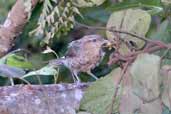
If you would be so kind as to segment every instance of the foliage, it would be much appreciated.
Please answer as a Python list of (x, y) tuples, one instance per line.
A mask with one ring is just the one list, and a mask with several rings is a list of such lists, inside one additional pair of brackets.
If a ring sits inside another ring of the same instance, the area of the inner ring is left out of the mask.
[(14, 4), (15, 0), (11, 0), (7, 2), (6, 0), (1, 0), (0, 3), (0, 22), (3, 22), (4, 21), (7, 14), (12, 5)]
[[(132, 114), (167, 114), (171, 113), (170, 100), (170, 62), (171, 64), (170, 55), (170, 48), (167, 47), (167, 43), (171, 43), (171, 24), (170, 15), (171, 11), (170, 8), (171, 4), (169, 0), (66, 0), (44, 0), (37, 5), (30, 18), (30, 22), (26, 26), (22, 36), (18, 37), (22, 40), (17, 40), (14, 49), (19, 48), (24, 48), (30, 52), (16, 51), (9, 53), (0, 59), (1, 69), (3, 71), (3, 64), (7, 65), (7, 71), (21, 74), (20, 71), (26, 72), (20, 78), (28, 79), (30, 83), (34, 82), (37, 84), (36, 80), (43, 84), (45, 83), (68, 82), (72, 81), (68, 75), (72, 74), (65, 68), (56, 69), (48, 65), (47, 66), (48, 61), (57, 57), (63, 56), (65, 51), (67, 50), (67, 45), (71, 40), (75, 40), (87, 34), (100, 34), (113, 42), (117, 41), (117, 38), (121, 40), (118, 47), (116, 43), (115, 51), (109, 53), (103, 63), (93, 70), (92, 72), (100, 78), (100, 79), (96, 81), (85, 91), (85, 95), (81, 102), (79, 114), (105, 114), (109, 113)], [(0, 13), (3, 13), (0, 17), (1, 22), (5, 19), (4, 16), (11, 5), (13, 1), (8, 1), (5, 7), (0, 7)], [(92, 81), (92, 79), (81, 73), (80, 76), (82, 81)], [(118, 56), (114, 61), (121, 60), (118, 62), (113, 62), (113, 66), (105, 67), (110, 64), (110, 60)], [(161, 46), (155, 53), (148, 50), (151, 45), (151, 49)], [(156, 40), (163, 41), (155, 44), (152, 42)], [(1, 72), (0, 76), (4, 76), (6, 72)], [(136, 34), (137, 35), (125, 34), (124, 32)], [(0, 6), (4, 4), (4, 1), (0, 1)], [(116, 29), (117, 30), (121, 30), (122, 32), (111, 31)], [(18, 80), (15, 80), (15, 83), (22, 83)], [(47, 45), (40, 45), (42, 41)], [(5, 81), (0, 79), (3, 85)], [(126, 63), (129, 63), (125, 69)], [(116, 101), (112, 100), (116, 97)], [(104, 62), (109, 60), (109, 63)], [(83, 25), (88, 24), (92, 26)], [(96, 27), (98, 26), (104, 26), (102, 27)]]
[[(86, 90), (85, 95), (81, 103), (80, 109), (83, 110), (85, 110), (94, 114), (106, 114), (109, 110), (109, 106), (111, 105), (112, 101), (113, 94), (115, 90), (115, 86), (114, 88), (115, 82), (116, 80), (113, 79), (117, 79), (121, 72), (121, 69), (119, 68), (114, 70), (112, 72), (103, 78), (100, 79), (94, 83)], [(115, 111), (118, 107), (116, 102)]]
[[(118, 12), (114, 12), (110, 17), (107, 24), (107, 28), (114, 27), (115, 29), (119, 29), (134, 33), (135, 33), (141, 36), (145, 36), (149, 28), (151, 20), (151, 16), (145, 11), (140, 9), (132, 10), (134, 9), (129, 9), (127, 10), (120, 11)], [(144, 45), (144, 41), (141, 40), (134, 37), (128, 35), (122, 34), (118, 36), (114, 34), (111, 32), (107, 31), (107, 38), (112, 38), (119, 37), (126, 40), (128, 42), (134, 42), (135, 46), (135, 48), (140, 48)], [(123, 53), (126, 53), (130, 51), (128, 47), (124, 44), (121, 44), (121, 50), (119, 50)], [(133, 21), (132, 22), (132, 17), (135, 20)]]
[(46, 38), (44, 39), (45, 43), (49, 43), (50, 38), (53, 38), (56, 33), (59, 37), (61, 33), (62, 34), (66, 34), (71, 28), (73, 28), (74, 19), (74, 15), (77, 14), (81, 15), (80, 14), (79, 10), (74, 5), (72, 1), (70, 0), (66, 2), (65, 0), (58, 1), (54, 0), (45, 0), (43, 4), (43, 8), (39, 18), (38, 21), (38, 27), (33, 31), (31, 32), (36, 32), (37, 37), (38, 36), (41, 35)]

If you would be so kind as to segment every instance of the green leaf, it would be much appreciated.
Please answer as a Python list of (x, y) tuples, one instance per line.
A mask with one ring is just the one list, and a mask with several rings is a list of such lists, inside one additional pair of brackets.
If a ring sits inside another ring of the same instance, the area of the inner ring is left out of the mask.
[(31, 76), (42, 75), (55, 75), (57, 72), (54, 68), (47, 66), (44, 67), (38, 70), (30, 72), (23, 76), (23, 78)]
[(167, 106), (170, 111), (171, 109), (171, 104), (170, 106), (171, 101), (170, 103), (171, 95), (171, 70), (170, 72), (171, 66), (167, 65), (164, 65), (161, 70), (161, 76), (163, 79), (163, 86), (162, 99), (162, 103), (166, 106)]
[(6, 62), (7, 58), (15, 55), (14, 53), (10, 53), (6, 55), (0, 59), (0, 64), (6, 64)]
[(160, 69), (160, 57), (155, 55), (149, 54), (140, 54), (142, 55), (138, 55), (137, 59), (135, 61), (132, 65), (130, 71), (131, 75), (133, 82), (132, 80), (133, 86), (133, 90), (134, 94), (143, 99), (147, 101), (149, 101), (153, 99), (158, 98), (160, 93), (160, 87), (161, 81), (159, 73)]
[[(102, 78), (101, 78), (95, 82), (87, 89), (81, 102), (81, 104), (80, 109), (85, 110), (93, 114), (107, 114), (107, 113), (109, 110), (112, 102), (112, 98), (114, 94), (115, 88), (114, 84), (115, 85), (116, 84), (115, 82), (118, 77), (120, 77), (121, 69), (119, 68), (114, 70), (110, 73), (110, 74)], [(118, 106), (118, 104), (115, 104), (115, 110)], [(115, 103), (117, 103), (116, 101)]]
[(113, 4), (112, 5), (108, 7), (108, 10), (116, 11), (130, 8), (141, 7), (152, 8), (150, 9), (155, 10), (162, 9), (161, 5), (160, 0), (124, 0), (124, 1), (119, 3)]
[(171, 42), (171, 37), (170, 39), (171, 33), (171, 23), (167, 20), (166, 20), (162, 22), (158, 30), (159, 31), (154, 32), (150, 37), (151, 39), (158, 40), (162, 41), (166, 43)]
[(78, 7), (87, 7), (98, 6), (104, 3), (106, 0), (92, 0), (88, 1), (84, 0), (76, 0), (75, 2)]
[(171, 0), (161, 0), (162, 3), (166, 5), (170, 5), (171, 4)]
[[(129, 32), (134, 33), (140, 36), (145, 36), (149, 28), (151, 21), (151, 16), (145, 11), (140, 9), (132, 10), (134, 9), (129, 9), (127, 10), (120, 11), (118, 12), (114, 12), (110, 17), (107, 24), (107, 28), (113, 27), (118, 30), (121, 30)], [(130, 36), (126, 34), (120, 34), (119, 37), (123, 39), (127, 42), (135, 42), (133, 43), (137, 45), (136, 46), (135, 48), (140, 48), (144, 45), (144, 41), (141, 40), (134, 37)], [(129, 51), (128, 47), (124, 44), (122, 44), (121, 47), (120, 52), (123, 54), (128, 53)], [(119, 35), (107, 31), (107, 33), (106, 33), (108, 38), (117, 38), (118, 36)]]
[(165, 106), (163, 106), (163, 110), (162, 114), (171, 114), (171, 111)]
[(22, 56), (16, 55), (15, 54), (6, 58), (6, 64), (9, 64), (7, 65), (12, 66), (26, 69), (32, 69), (33, 68), (32, 63), (28, 61)]

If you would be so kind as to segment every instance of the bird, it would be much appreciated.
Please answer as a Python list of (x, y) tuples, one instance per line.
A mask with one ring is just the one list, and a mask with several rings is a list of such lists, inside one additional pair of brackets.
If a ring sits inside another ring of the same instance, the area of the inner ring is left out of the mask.
[(91, 71), (93, 69), (97, 66), (99, 65), (99, 64), (102, 60), (105, 54), (103, 48), (107, 47), (107, 48), (112, 46), (112, 44), (109, 40), (105, 39), (102, 36), (95, 34), (91, 35), (87, 35), (77, 40), (70, 42), (68, 46), (68, 49), (64, 56), (60, 58), (52, 60), (49, 61), (49, 65), (55, 67), (61, 66), (62, 65), (66, 67), (71, 71), (74, 82), (80, 82), (78, 75), (80, 72), (84, 72), (88, 74), (93, 77), (93, 78), (98, 79)]

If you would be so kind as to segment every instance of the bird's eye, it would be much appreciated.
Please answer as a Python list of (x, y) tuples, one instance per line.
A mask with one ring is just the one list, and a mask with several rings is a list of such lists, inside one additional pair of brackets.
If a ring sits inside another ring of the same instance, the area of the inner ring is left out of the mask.
[(93, 42), (96, 42), (98, 40), (94, 39), (93, 38)]
[(103, 42), (102, 47), (108, 47), (108, 43), (104, 43)]
[(105, 51), (109, 50), (108, 43), (104, 43), (103, 45), (102, 43), (102, 50)]

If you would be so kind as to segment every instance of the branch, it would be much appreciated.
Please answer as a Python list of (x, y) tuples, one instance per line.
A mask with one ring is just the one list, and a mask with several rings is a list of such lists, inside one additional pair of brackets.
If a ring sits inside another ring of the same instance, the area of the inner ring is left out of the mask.
[(81, 83), (79, 84), (63, 84), (43, 85), (21, 85), (11, 86), (1, 87), (0, 90), (0, 114), (73, 114), (79, 107), (80, 102), (83, 96), (84, 90), (85, 89), (87, 88), (89, 84), (85, 83)]
[[(25, 25), (28, 21), (32, 11), (38, 2), (40, 0), (17, 0), (16, 2), (9, 13), (3, 25), (1, 25), (0, 30), (0, 57), (2, 57), (4, 55), (13, 47), (14, 43), (15, 40), (18, 35), (21, 34)], [(30, 3), (30, 4), (27, 3), (31, 2)]]
[[(103, 27), (96, 27), (83, 24), (82, 24), (78, 22), (76, 22), (77, 25), (89, 29), (103, 30), (112, 32), (116, 33), (120, 33), (129, 35), (134, 37), (143, 41), (145, 41), (145, 46), (144, 44), (143, 48), (136, 50), (125, 55), (122, 55), (119, 51), (117, 47), (115, 52), (111, 54), (108, 64), (109, 65), (116, 64), (114, 63), (124, 62), (128, 63), (133, 62), (136, 58), (138, 54), (145, 53), (152, 53), (158, 51), (160, 51), (162, 49), (166, 49), (170, 50), (171, 48), (171, 44), (165, 44), (164, 42), (157, 40), (152, 40), (142, 36), (140, 36), (136, 34), (126, 31), (121, 30), (117, 30), (113, 27), (109, 28)], [(115, 41), (115, 44), (121, 44), (117, 41)], [(124, 39), (120, 39), (121, 41)]]
[[(87, 25), (77, 22), (75, 23), (79, 26), (81, 26), (85, 28), (90, 29), (103, 30), (112, 32), (117, 33), (126, 34), (141, 40), (147, 43), (153, 44), (156, 45), (160, 45), (160, 47), (165, 48), (171, 48), (171, 44), (169, 44), (167, 45), (162, 42), (157, 40), (158, 41), (152, 40), (151, 39), (141, 36), (140, 36), (136, 34), (126, 31), (122, 30), (118, 30), (113, 27), (108, 28), (104, 27), (91, 26)], [(122, 38), (121, 40), (123, 40)]]
[(128, 65), (131, 63), (128, 62), (124, 64), (120, 77), (117, 83), (116, 84), (116, 85), (113, 97), (112, 98), (112, 102), (110, 106), (108, 114), (112, 114), (114, 105), (116, 101), (116, 98), (118, 94), (119, 88), (120, 90), (120, 85), (122, 81), (124, 78), (126, 72), (128, 68)]
[(127, 31), (119, 30), (114, 29), (116, 28), (110, 27), (112, 28), (101, 27), (97, 27), (91, 26), (76, 22), (76, 24), (85, 28), (90, 29), (103, 30), (104, 30), (116, 33), (120, 33), (129, 35), (144, 41), (147, 42), (153, 42), (152, 40), (145, 38), (147, 37), (138, 36), (137, 34), (131, 33)]

